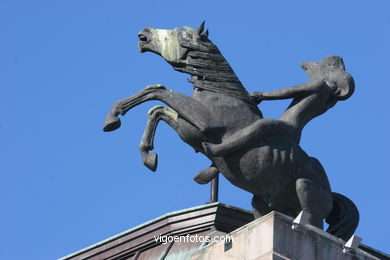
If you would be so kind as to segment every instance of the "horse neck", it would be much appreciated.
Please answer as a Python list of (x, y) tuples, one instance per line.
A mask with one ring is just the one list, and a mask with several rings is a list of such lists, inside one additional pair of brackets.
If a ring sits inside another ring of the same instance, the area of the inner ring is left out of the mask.
[[(222, 113), (220, 116), (224, 116), (227, 111), (232, 108), (232, 104), (236, 104), (239, 108), (241, 112), (247, 116), (252, 113), (255, 114), (254, 119), (263, 118), (263, 116), (260, 110), (257, 105), (253, 102), (247, 91), (242, 87), (244, 89), (238, 88), (243, 85), (239, 82), (225, 81), (217, 82), (219, 81), (209, 80), (203, 77), (201, 79), (197, 76), (193, 76), (188, 80), (194, 85), (194, 98), (196, 99), (211, 109), (215, 112), (218, 111)], [(215, 104), (211, 104), (209, 103), (213, 96), (218, 98), (223, 103)], [(226, 96), (223, 99), (222, 96)]]
[(206, 42), (204, 46), (196, 46), (199, 48), (189, 52), (186, 61), (185, 66), (175, 68), (176, 70), (190, 74), (192, 76), (189, 80), (194, 86), (194, 87), (239, 98), (251, 103), (251, 99), (248, 93), (238, 78), (229, 64), (219, 51), (217, 47), (210, 42)]

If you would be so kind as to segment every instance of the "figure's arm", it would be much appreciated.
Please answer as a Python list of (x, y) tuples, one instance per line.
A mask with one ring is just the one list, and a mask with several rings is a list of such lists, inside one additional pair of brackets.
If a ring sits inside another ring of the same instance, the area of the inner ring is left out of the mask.
[(277, 90), (264, 93), (263, 94), (263, 100), (268, 100), (287, 99), (294, 98), (300, 96), (304, 96), (322, 91), (325, 83), (324, 80), (318, 80), (314, 81), (309, 81), (309, 82), (298, 85)]
[(306, 83), (301, 84), (273, 91), (263, 93), (259, 92), (255, 92), (251, 94), (251, 96), (254, 102), (259, 103), (263, 100), (273, 100), (288, 99), (297, 97), (301, 96), (305, 96), (323, 91), (326, 84), (323, 80), (316, 80), (314, 81), (310, 81)]

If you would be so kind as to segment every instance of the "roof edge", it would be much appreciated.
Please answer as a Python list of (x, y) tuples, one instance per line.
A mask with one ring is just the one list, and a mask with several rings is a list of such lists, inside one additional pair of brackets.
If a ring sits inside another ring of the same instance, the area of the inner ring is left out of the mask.
[(240, 211), (245, 214), (252, 214), (252, 212), (247, 210), (225, 204), (218, 202), (207, 204), (170, 212), (155, 218), (146, 222), (124, 231), (120, 233), (98, 242), (86, 247), (79, 250), (75, 252), (57, 259), (58, 260), (64, 260), (69, 259), (103, 245), (118, 239), (126, 235), (130, 234), (153, 224), (175, 216), (176, 216), (206, 209), (215, 208), (217, 212), (219, 208), (231, 209), (229, 210)]

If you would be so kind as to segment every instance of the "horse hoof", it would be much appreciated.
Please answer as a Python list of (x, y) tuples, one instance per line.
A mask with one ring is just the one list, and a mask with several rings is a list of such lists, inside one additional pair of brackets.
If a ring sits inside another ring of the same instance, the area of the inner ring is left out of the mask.
[(108, 116), (105, 121), (103, 131), (106, 132), (113, 131), (117, 129), (121, 126), (121, 122), (119, 118), (114, 116)]
[(150, 154), (145, 154), (142, 159), (143, 159), (144, 165), (152, 171), (154, 172), (156, 171), (158, 162), (158, 158), (157, 153), (152, 153)]
[(217, 176), (219, 172), (217, 168), (213, 167), (209, 167), (201, 171), (193, 177), (194, 181), (198, 183), (199, 184), (206, 184), (208, 183)]
[(199, 176), (198, 175), (200, 174), (198, 174), (194, 176), (193, 179), (196, 183), (203, 185), (203, 184), (207, 184), (208, 182), (204, 180)]

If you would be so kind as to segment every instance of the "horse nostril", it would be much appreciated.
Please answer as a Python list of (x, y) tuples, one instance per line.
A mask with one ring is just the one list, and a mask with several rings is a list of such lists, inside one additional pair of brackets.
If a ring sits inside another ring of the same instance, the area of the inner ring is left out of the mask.
[(138, 35), (140, 41), (147, 41), (147, 37), (145, 35), (141, 34)]

